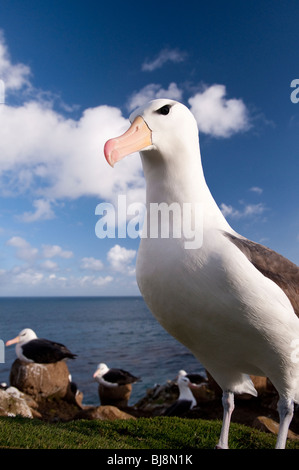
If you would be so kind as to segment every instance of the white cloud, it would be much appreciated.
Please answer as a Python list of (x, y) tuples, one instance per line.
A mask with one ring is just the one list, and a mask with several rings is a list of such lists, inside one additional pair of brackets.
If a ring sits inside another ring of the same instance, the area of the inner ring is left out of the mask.
[(178, 63), (184, 61), (187, 55), (186, 53), (177, 49), (163, 49), (161, 51), (156, 58), (150, 61), (148, 59), (143, 63), (142, 68), (143, 71), (153, 71), (157, 69), (162, 67), (165, 63), (169, 62)]
[(5, 42), (3, 33), (0, 29), (0, 76), (3, 81), (5, 85), (5, 92), (9, 92), (11, 90), (18, 90), (25, 86), (30, 86), (29, 78), (31, 74), (29, 67), (21, 63), (17, 64), (12, 64), (6, 43)]
[(182, 99), (182, 90), (179, 89), (176, 83), (169, 83), (168, 89), (163, 89), (161, 85), (157, 84), (151, 84), (147, 85), (139, 91), (133, 93), (128, 102), (127, 106), (130, 111), (144, 104), (149, 101), (154, 99), (165, 98), (171, 99), (179, 101)]
[(107, 276), (103, 277), (101, 276), (97, 277), (93, 276), (86, 276), (82, 277), (77, 280), (78, 284), (82, 287), (92, 286), (101, 287), (108, 284), (113, 281), (113, 277), (111, 276)]
[(19, 284), (23, 286), (27, 286), (31, 287), (41, 283), (44, 279), (44, 274), (35, 270), (31, 268), (26, 269), (19, 272), (14, 272), (12, 278), (12, 282), (15, 284)]
[(60, 246), (56, 245), (43, 245), (43, 255), (45, 258), (49, 258), (58, 257), (67, 259), (73, 257), (73, 255), (72, 251), (67, 251), (62, 249)]
[(16, 248), (16, 254), (17, 258), (25, 261), (29, 261), (31, 262), (36, 259), (36, 258), (38, 254), (38, 249), (33, 247), (23, 238), (18, 236), (14, 236), (7, 241), (5, 245)]
[(58, 269), (58, 264), (48, 258), (57, 257), (67, 259), (73, 257), (73, 253), (70, 251), (63, 250), (60, 246), (56, 245), (43, 245), (41, 251), (37, 248), (32, 246), (28, 241), (23, 238), (18, 236), (14, 236), (7, 241), (5, 245), (12, 247), (16, 249), (16, 257), (21, 260), (26, 261), (32, 268), (37, 260), (46, 260), (40, 263), (39, 267), (46, 270), (51, 270)]
[(94, 257), (86, 257), (82, 258), (80, 267), (83, 269), (94, 271), (98, 271), (103, 269), (104, 267), (104, 266), (101, 260), (93, 258)]
[(263, 189), (259, 187), (255, 186), (253, 187), (252, 188), (251, 186), (250, 191), (255, 193), (259, 195), (263, 193)]
[(224, 203), (220, 203), (220, 208), (224, 216), (224, 217), (237, 219), (261, 215), (266, 211), (266, 208), (263, 203), (255, 204), (250, 204), (246, 205), (241, 209), (243, 210), (236, 209), (232, 206), (231, 205), (227, 205)]
[(17, 90), (26, 85), (32, 99), (18, 106), (10, 106), (8, 98), (0, 108), (0, 192), (2, 196), (17, 196), (30, 194), (34, 198), (33, 211), (26, 212), (19, 217), (25, 222), (32, 222), (54, 218), (54, 202), (63, 198), (74, 199), (84, 196), (95, 196), (105, 200), (113, 201), (117, 193), (129, 194), (144, 187), (140, 158), (132, 158), (119, 163), (115, 169), (111, 168), (105, 160), (103, 150), (105, 141), (124, 132), (129, 127), (129, 121), (123, 117), (119, 109), (103, 105), (85, 110), (79, 119), (69, 119), (53, 108), (53, 97), (51, 93), (36, 91), (29, 81), (30, 69), (23, 64), (14, 65), (10, 59), (3, 35), (0, 35), (0, 78), (4, 80), (6, 89)]
[(249, 128), (249, 117), (247, 109), (245, 105), (241, 99), (226, 99), (226, 86), (216, 84), (204, 89), (202, 93), (196, 93), (193, 97), (189, 99), (189, 103), (191, 106), (191, 111), (194, 115), (197, 121), (199, 129), (202, 132), (217, 137), (222, 137), (226, 138), (237, 132), (244, 131)]
[(124, 273), (125, 272), (129, 274), (134, 274), (135, 270), (131, 264), (136, 255), (136, 250), (129, 250), (119, 245), (116, 245), (110, 249), (107, 255), (107, 258), (111, 266), (115, 271)]
[(50, 271), (55, 271), (59, 269), (59, 267), (57, 263), (53, 261), (48, 259), (41, 263), (40, 266), (43, 270)]
[(26, 212), (18, 217), (20, 218), (20, 219), (27, 223), (34, 222), (38, 220), (48, 220), (54, 218), (55, 216), (54, 212), (51, 207), (51, 202), (43, 199), (38, 199), (33, 202), (33, 207), (34, 205), (35, 211), (33, 212)]
[(92, 283), (94, 286), (101, 287), (110, 283), (113, 281), (113, 277), (111, 276), (100, 277), (102, 276), (95, 278), (92, 281)]
[[(23, 214), (22, 219), (28, 222), (43, 219), (48, 219), (54, 216), (50, 201), (54, 201), (65, 198), (74, 199), (84, 196), (97, 196), (105, 200), (113, 200), (116, 194), (128, 194), (138, 188), (144, 188), (144, 181), (141, 171), (141, 163), (139, 158), (126, 159), (119, 163), (115, 169), (111, 168), (105, 160), (103, 150), (105, 141), (122, 133), (128, 128), (129, 122), (122, 117), (120, 110), (106, 106), (85, 110), (79, 121), (68, 119), (51, 109), (46, 108), (38, 102), (30, 102), (18, 107), (0, 106), (0, 181), (2, 193), (23, 194), (29, 190), (40, 197), (34, 202), (35, 211)], [(24, 170), (31, 173), (24, 186)]]
[[(126, 194), (130, 202), (143, 200), (145, 184), (139, 157), (133, 156), (120, 162), (113, 170), (105, 160), (103, 150), (105, 142), (110, 138), (121, 134), (129, 127), (129, 121), (123, 117), (120, 109), (104, 105), (84, 110), (79, 119), (67, 118), (53, 108), (53, 103), (46, 99), (47, 93), (35, 93), (29, 81), (30, 71), (24, 64), (12, 64), (2, 35), (0, 38), (0, 67), (10, 79), (10, 88), (31, 87), (31, 100), (19, 106), (11, 106), (7, 103), (0, 107), (0, 195), (5, 196), (30, 196), (34, 201), (32, 210), (19, 215), (23, 222), (35, 222), (39, 220), (48, 220), (55, 217), (54, 210), (56, 202), (65, 199), (75, 199), (85, 196), (92, 196), (107, 201), (115, 202), (118, 194)], [(245, 129), (248, 124), (246, 108), (241, 100), (225, 100), (225, 89), (224, 85), (215, 85), (190, 98), (191, 109), (194, 113), (201, 130), (215, 136), (228, 136), (235, 132)], [(152, 99), (166, 97), (177, 100), (182, 100), (182, 91), (174, 81), (165, 90), (160, 84), (150, 84), (132, 95), (127, 105), (130, 110), (139, 106)], [(147, 63), (147, 67), (156, 67), (170, 60), (175, 61), (182, 60), (183, 55), (178, 51), (164, 50), (155, 60)]]

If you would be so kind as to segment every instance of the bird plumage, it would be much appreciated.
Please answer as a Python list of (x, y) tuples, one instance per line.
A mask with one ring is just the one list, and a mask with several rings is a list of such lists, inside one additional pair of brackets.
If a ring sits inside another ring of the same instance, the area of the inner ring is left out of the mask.
[(66, 359), (74, 359), (76, 356), (63, 344), (42, 338), (37, 338), (36, 334), (32, 329), (26, 328), (21, 331), (17, 337), (11, 340), (7, 341), (6, 346), (16, 343), (16, 353), (19, 359), (24, 362), (49, 363), (54, 363)]
[[(146, 229), (151, 226), (151, 207), (158, 204), (177, 205), (182, 209), (175, 221), (184, 224), (183, 205), (190, 204), (190, 226), (196, 226), (201, 232), (201, 244), (195, 249), (187, 249), (186, 244), (190, 231), (186, 234), (183, 229), (180, 237), (173, 236), (175, 229), (169, 231), (169, 237), (161, 236), (161, 226), (157, 237), (142, 236), (138, 253), (136, 271), (139, 288), (151, 311), (166, 330), (191, 350), (223, 389), (224, 425), (220, 440), (221, 446), (227, 447), (227, 428), (233, 407), (233, 393), (256, 393), (249, 375), (268, 376), (280, 395), (280, 414), (282, 423), (277, 442), (277, 447), (283, 447), (286, 437), (286, 416), (291, 417), (293, 401), (299, 402), (299, 365), (292, 358), (293, 344), (299, 337), (299, 320), (296, 314), (299, 300), (298, 285), (299, 268), (278, 254), (241, 236), (231, 228), (214, 200), (206, 183), (202, 167), (196, 121), (188, 109), (180, 103), (170, 100), (153, 100), (130, 115), (131, 127), (124, 138), (112, 139), (105, 148), (106, 159), (110, 163), (125, 156), (127, 148), (140, 151), (146, 183)], [(151, 137), (145, 148), (141, 146), (139, 136), (141, 129)], [(197, 224), (197, 207), (201, 208), (201, 225)], [(147, 126), (140, 125), (142, 119)], [(135, 137), (136, 146), (131, 145)]]

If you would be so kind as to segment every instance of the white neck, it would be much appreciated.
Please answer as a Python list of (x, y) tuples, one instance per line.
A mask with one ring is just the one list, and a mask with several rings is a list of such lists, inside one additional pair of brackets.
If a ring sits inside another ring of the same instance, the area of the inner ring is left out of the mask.
[(143, 167), (146, 183), (146, 196), (147, 212), (149, 215), (149, 204), (154, 203), (159, 204), (163, 202), (169, 204), (176, 202), (181, 205), (184, 203), (201, 203), (203, 206), (205, 226), (212, 226), (228, 230), (229, 226), (222, 214), (210, 192), (205, 180), (201, 162), (199, 147), (193, 147), (185, 149), (182, 158), (171, 159), (172, 148), (169, 152), (170, 156), (163, 152), (163, 158), (161, 158), (161, 154), (154, 150), (147, 152), (141, 153)]

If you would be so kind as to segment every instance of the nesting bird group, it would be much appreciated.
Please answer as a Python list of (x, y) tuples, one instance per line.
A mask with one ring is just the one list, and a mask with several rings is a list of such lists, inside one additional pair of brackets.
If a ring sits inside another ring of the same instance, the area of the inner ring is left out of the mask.
[[(16, 337), (6, 342), (6, 346), (16, 344), (16, 353), (18, 358), (22, 363), (29, 364), (35, 363), (40, 364), (52, 364), (70, 359), (74, 359), (78, 356), (73, 353), (63, 344), (42, 338), (38, 338), (35, 332), (29, 328), (25, 328)], [(123, 369), (117, 368), (110, 368), (104, 363), (99, 363), (97, 368), (93, 375), (93, 379), (99, 384), (99, 396), (102, 405), (114, 405), (120, 407), (126, 407), (132, 392), (132, 385), (142, 380), (129, 372)], [(166, 416), (180, 415), (196, 406), (196, 401), (190, 389), (195, 388), (196, 376), (188, 376), (186, 372), (181, 370), (178, 375), (177, 379), (177, 383), (179, 390), (179, 396), (177, 401), (165, 411)], [(70, 378), (70, 387), (75, 396), (77, 388)]]

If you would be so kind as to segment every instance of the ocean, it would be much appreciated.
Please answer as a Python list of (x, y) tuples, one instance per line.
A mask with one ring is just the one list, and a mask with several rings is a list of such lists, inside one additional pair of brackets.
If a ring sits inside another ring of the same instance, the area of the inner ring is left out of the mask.
[[(83, 394), (83, 404), (99, 405), (98, 385), (92, 378), (99, 362), (104, 362), (110, 367), (122, 368), (141, 378), (141, 382), (134, 384), (129, 406), (134, 404), (146, 394), (146, 390), (157, 384), (164, 384), (168, 380), (173, 380), (181, 368), (189, 372), (203, 373), (204, 369), (189, 351), (165, 331), (152, 315), (141, 297), (25, 297), (21, 298), (0, 298), (0, 316), (1, 320), (0, 339), (4, 342), (15, 337), (24, 328), (32, 328), (38, 336), (65, 344), (78, 358), (67, 362), (72, 379)], [(12, 363), (16, 359), (15, 346), (5, 347), (4, 356), (5, 363), (0, 363), (0, 381), (9, 384), (9, 375)]]

